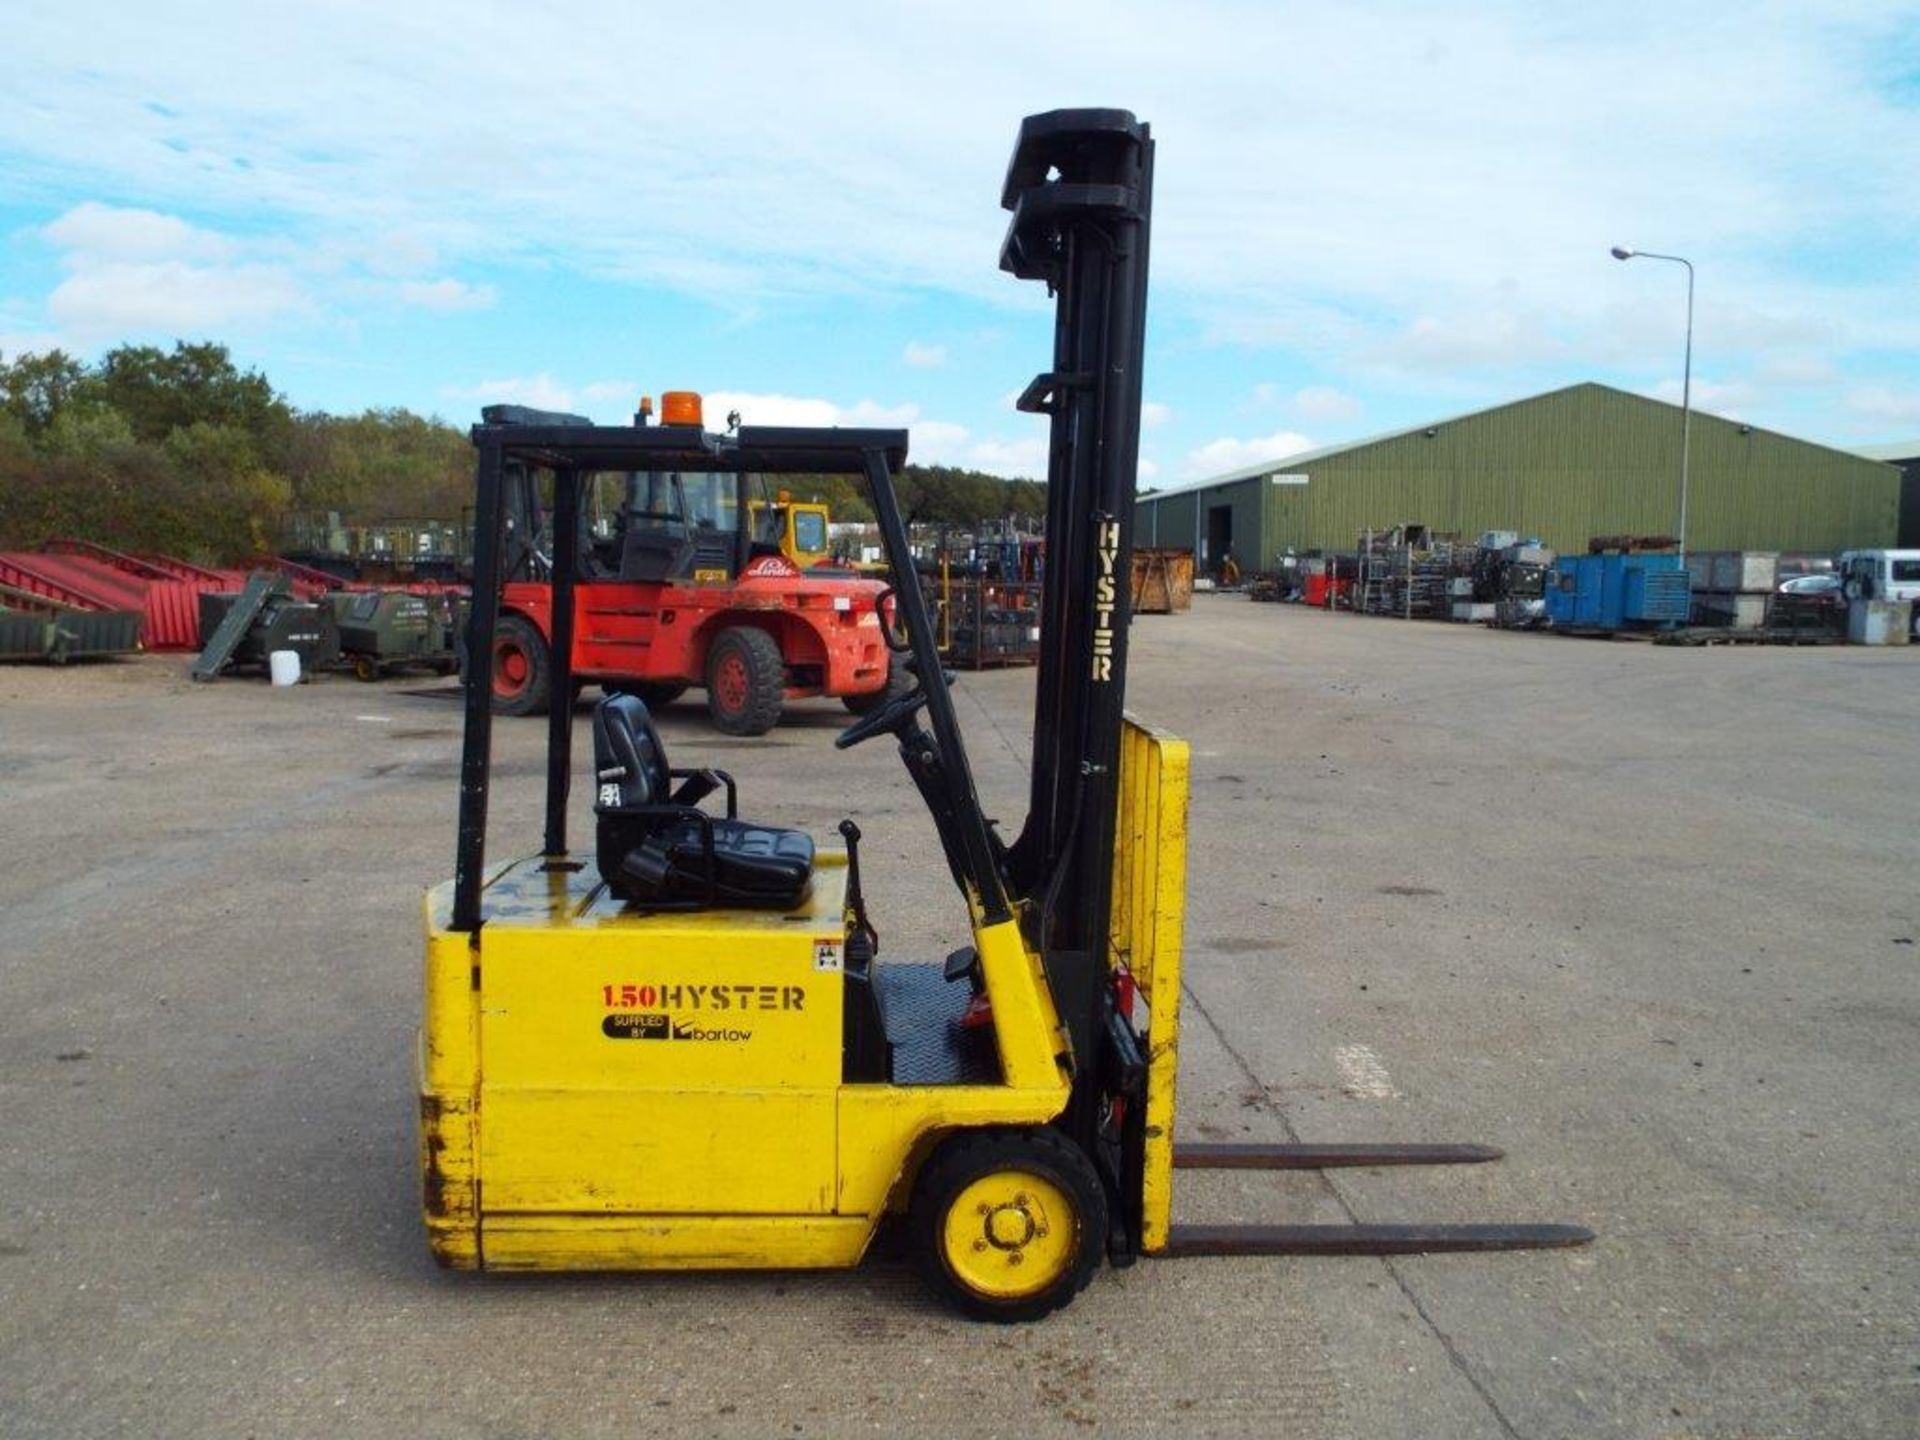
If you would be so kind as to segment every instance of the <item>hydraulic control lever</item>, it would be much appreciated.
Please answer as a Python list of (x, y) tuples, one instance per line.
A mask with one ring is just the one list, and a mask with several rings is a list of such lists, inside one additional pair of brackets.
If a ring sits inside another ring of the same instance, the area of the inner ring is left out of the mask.
[(857, 971), (870, 964), (877, 955), (879, 938), (867, 915), (861, 882), (858, 848), (861, 837), (860, 828), (848, 817), (840, 822), (838, 829), (847, 845), (849, 875), (848, 880), (847, 903), (853, 914), (853, 927), (848, 936), (846, 961), (849, 969)]

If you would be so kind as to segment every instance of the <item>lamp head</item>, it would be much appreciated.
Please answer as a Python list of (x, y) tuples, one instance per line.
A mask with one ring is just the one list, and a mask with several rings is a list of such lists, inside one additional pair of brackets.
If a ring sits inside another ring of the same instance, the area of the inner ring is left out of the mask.
[(1610, 253), (1616, 260), (1625, 261), (1634, 257), (1635, 251), (1628, 247), (1616, 245), (1612, 247)]

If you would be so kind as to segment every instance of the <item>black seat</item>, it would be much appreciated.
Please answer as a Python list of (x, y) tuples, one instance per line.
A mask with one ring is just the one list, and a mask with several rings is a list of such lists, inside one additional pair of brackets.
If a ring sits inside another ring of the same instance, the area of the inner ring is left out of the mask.
[[(617, 897), (658, 909), (692, 909), (723, 905), (792, 910), (809, 894), (814, 847), (806, 833), (754, 824), (737, 819), (737, 793), (732, 778), (720, 770), (670, 770), (661, 740), (644, 702), (635, 695), (609, 695), (596, 706), (593, 728), (596, 780), (597, 854), (602, 878)], [(724, 786), (727, 797), (727, 816), (715, 817), (698, 808), (698, 802)]]
[(689, 572), (695, 545), (684, 523), (677, 521), (660, 521), (641, 516), (634, 518), (624, 535), (618, 577), (624, 581), (659, 582), (675, 578)]

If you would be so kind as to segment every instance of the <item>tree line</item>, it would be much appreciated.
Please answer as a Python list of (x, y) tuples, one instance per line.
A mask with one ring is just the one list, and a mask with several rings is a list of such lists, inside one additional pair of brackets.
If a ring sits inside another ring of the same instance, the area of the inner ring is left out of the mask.
[[(353, 416), (295, 409), (260, 372), (238, 368), (223, 344), (180, 342), (169, 351), (146, 345), (120, 345), (90, 364), (59, 350), (0, 359), (0, 548), (29, 548), (54, 537), (87, 539), (128, 551), (167, 553), (213, 565), (241, 562), (276, 550), (295, 513), (332, 512), (348, 527), (412, 520), (460, 521), (472, 500), (473, 454), (464, 429), (399, 408), (370, 409)], [(898, 484), (903, 508), (912, 521), (972, 525), (1010, 515), (1036, 520), (1045, 510), (1045, 485), (950, 467), (909, 466)], [(825, 501), (836, 519), (872, 519), (862, 484), (846, 476), (808, 476), (779, 482), (798, 498)]]

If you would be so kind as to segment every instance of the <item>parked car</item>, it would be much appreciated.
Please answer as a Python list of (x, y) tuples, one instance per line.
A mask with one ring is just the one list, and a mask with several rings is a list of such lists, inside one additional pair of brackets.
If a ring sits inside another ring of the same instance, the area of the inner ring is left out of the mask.
[(1837, 604), (1844, 602), (1843, 583), (1840, 576), (1834, 572), (1799, 576), (1780, 582), (1776, 593), (1818, 599), (1827, 599)]

